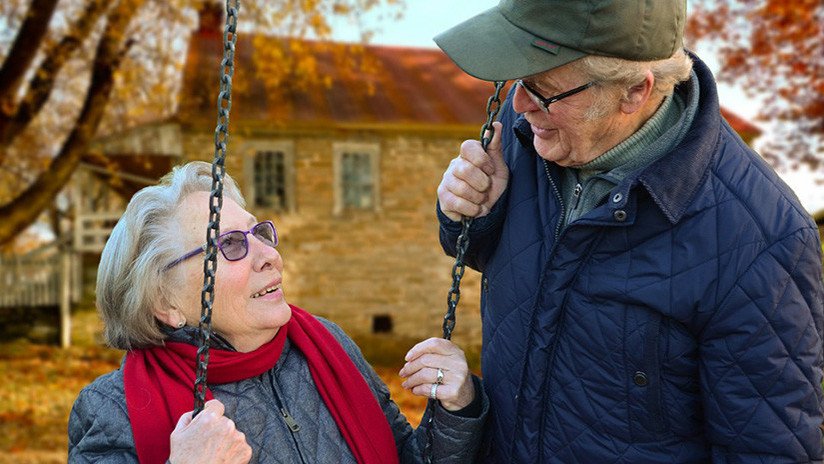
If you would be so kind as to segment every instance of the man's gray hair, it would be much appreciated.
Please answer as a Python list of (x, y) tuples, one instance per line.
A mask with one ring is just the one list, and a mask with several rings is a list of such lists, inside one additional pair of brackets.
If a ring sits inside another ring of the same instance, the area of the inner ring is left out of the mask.
[[(186, 252), (180, 239), (181, 228), (176, 219), (178, 205), (190, 193), (202, 191), (211, 192), (211, 164), (199, 160), (175, 168), (161, 179), (159, 184), (143, 188), (132, 197), (124, 213), (114, 228), (102, 252), (98, 271), (96, 291), (96, 305), (104, 323), (104, 336), (108, 345), (125, 350), (162, 345), (165, 337), (152, 311), (177, 300), (172, 291), (175, 287), (174, 278), (163, 271), (166, 265)], [(245, 208), (245, 202), (235, 181), (227, 174), (224, 178), (223, 195)], [(204, 240), (207, 233), (204, 226)]]
[[(609, 92), (619, 88), (618, 97), (622, 100), (627, 98), (629, 89), (643, 80), (648, 70), (652, 72), (655, 81), (652, 96), (667, 96), (672, 95), (675, 85), (690, 78), (693, 62), (683, 48), (679, 48), (671, 57), (663, 60), (645, 62), (631, 61), (619, 58), (589, 55), (574, 62), (577, 71), (587, 76), (589, 80), (602, 84), (595, 87), (594, 91)], [(615, 102), (614, 98), (597, 98), (603, 105), (595, 105), (588, 117), (593, 118), (606, 111), (606, 104)]]

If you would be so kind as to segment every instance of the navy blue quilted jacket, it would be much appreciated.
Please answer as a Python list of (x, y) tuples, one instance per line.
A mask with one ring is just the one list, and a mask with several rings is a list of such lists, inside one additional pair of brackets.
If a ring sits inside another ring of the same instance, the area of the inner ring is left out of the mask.
[[(695, 58), (700, 98), (696, 118), (682, 142), (658, 161), (627, 178), (610, 193), (606, 201), (562, 230), (559, 222), (564, 206), (559, 192), (560, 167), (543, 161), (534, 151), (529, 125), (506, 103), (502, 110), (504, 156), (511, 173), (507, 191), (488, 216), (473, 221), (467, 262), (482, 273), (481, 310), (483, 325), (482, 371), (493, 410), (485, 463), (820, 463), (824, 458), (822, 442), (822, 264), (818, 231), (791, 191), (721, 118), (715, 85), (709, 69)], [(440, 213), (442, 246), (452, 256), (460, 226)], [(678, 88), (688, 99), (694, 81)]]

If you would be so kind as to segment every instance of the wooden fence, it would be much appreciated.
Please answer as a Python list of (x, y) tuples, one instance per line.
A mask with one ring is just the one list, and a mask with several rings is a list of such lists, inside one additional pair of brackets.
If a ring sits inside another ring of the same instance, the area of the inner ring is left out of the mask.
[(56, 246), (47, 246), (25, 255), (0, 255), (0, 308), (43, 307), (60, 307), (60, 344), (65, 347), (70, 345), (71, 322), (70, 315), (72, 301), (77, 301), (78, 294), (72, 291), (72, 255), (68, 252), (62, 251)]

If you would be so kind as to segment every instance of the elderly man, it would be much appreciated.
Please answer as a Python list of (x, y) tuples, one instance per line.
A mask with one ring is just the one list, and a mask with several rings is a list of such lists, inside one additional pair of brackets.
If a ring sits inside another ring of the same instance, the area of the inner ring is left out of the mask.
[(454, 256), (461, 216), (473, 217), (466, 263), (482, 272), (483, 372), (493, 411), (485, 462), (560, 463), (822, 463), (822, 283), (820, 245), (816, 228), (793, 194), (757, 154), (747, 147), (720, 115), (716, 86), (706, 64), (682, 49), (685, 0), (502, 0), (499, 5), (435, 37), (436, 42), (465, 72), (484, 80), (515, 80), (487, 151), (477, 142), (466, 141), (444, 175), (438, 190), (441, 244)]

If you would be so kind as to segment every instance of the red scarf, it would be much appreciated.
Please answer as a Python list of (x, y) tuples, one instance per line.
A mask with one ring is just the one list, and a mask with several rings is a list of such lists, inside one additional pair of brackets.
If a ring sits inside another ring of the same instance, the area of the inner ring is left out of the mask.
[[(210, 349), (207, 378), (210, 385), (235, 382), (260, 375), (273, 367), (279, 358), (287, 337), (307, 359), (310, 371), (320, 395), (357, 461), (363, 464), (398, 463), (398, 458), (394, 438), (385, 415), (362, 375), (334, 336), (314, 316), (291, 304), (292, 314), (290, 321), (280, 329), (274, 339), (249, 353)], [(197, 346), (169, 341), (166, 346), (131, 351), (127, 353), (124, 369), (124, 382), (127, 408), (139, 461), (143, 464), (164, 463), (170, 455), (170, 436), (181, 414), (192, 410)], [(280, 415), (273, 411), (271, 420), (279, 420)], [(214, 398), (211, 391), (207, 389), (206, 400)]]

